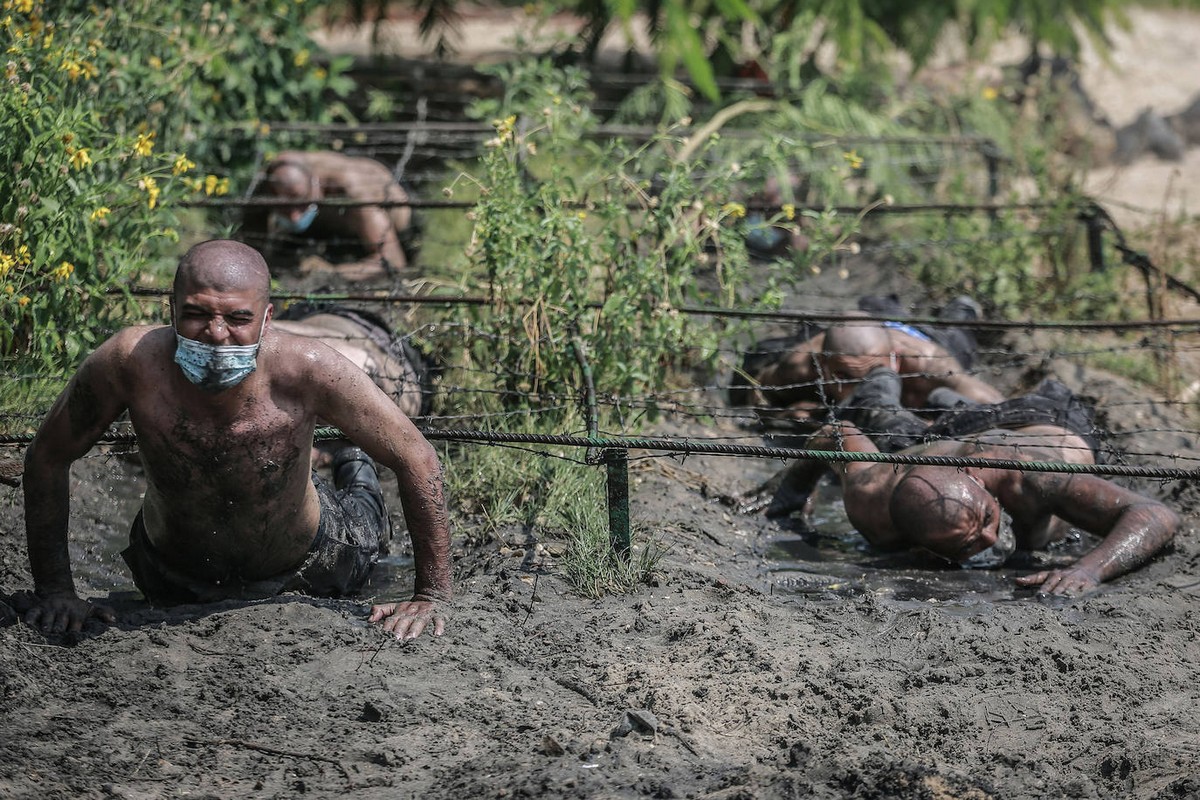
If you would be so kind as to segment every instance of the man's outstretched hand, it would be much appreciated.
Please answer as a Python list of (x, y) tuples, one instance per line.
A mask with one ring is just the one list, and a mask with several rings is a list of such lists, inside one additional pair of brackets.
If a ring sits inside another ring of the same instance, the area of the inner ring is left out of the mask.
[(1078, 597), (1096, 588), (1101, 582), (1094, 574), (1076, 565), (1060, 569), (1042, 571), (1026, 576), (1016, 578), (1016, 583), (1020, 586), (1037, 588), (1039, 595), (1050, 595), (1072, 597)]
[(432, 622), (432, 634), (439, 637), (444, 633), (445, 619), (438, 603), (422, 600), (412, 600), (403, 602), (379, 604), (372, 606), (369, 622), (378, 623), (382, 629), (394, 635), (397, 639), (406, 640), (416, 639)]
[(107, 624), (116, 623), (116, 616), (112, 609), (103, 605), (95, 605), (88, 601), (80, 598), (73, 592), (61, 592), (44, 595), (30, 595), (32, 605), (25, 614), (24, 619), (27, 624), (46, 633), (80, 632), (88, 618), (96, 618)]

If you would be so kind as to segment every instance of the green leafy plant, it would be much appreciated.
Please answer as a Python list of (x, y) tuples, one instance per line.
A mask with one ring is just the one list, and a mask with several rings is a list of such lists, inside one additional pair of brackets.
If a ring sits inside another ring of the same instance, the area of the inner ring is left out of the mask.
[(333, 113), (329, 97), (347, 89), (341, 63), (317, 64), (317, 51), (304, 27), (308, 4), (289, 0), (264, 9), (257, 4), (202, 4), (141, 0), (102, 7), (75, 1), (6, 0), (0, 20), (0, 40), (5, 44), (4, 81), (0, 85), (0, 161), (7, 165), (0, 202), (0, 355), (7, 370), (46, 377), (49, 393), (68, 368), (116, 327), (138, 316), (143, 307), (122, 290), (166, 272), (181, 246), (180, 200), (228, 193), (235, 162), (244, 173), (254, 169), (253, 153), (269, 119), (321, 118)]
[(729, 199), (743, 168), (738, 163), (708, 156), (720, 137), (699, 133), (690, 138), (667, 131), (645, 143), (595, 142), (587, 136), (596, 124), (589, 114), (583, 84), (569, 71), (551, 78), (545, 62), (532, 62), (508, 73), (507, 116), (495, 119), (496, 133), (473, 181), (479, 201), (472, 214), (475, 225), (467, 281), (484, 280), (491, 302), (489, 308), (464, 310), (466, 324), (486, 325), (496, 336), (468, 343), (464, 356), (479, 364), (495, 364), (498, 387), (509, 404), (542, 403), (548, 397), (578, 397), (581, 390), (581, 357), (588, 364), (597, 392), (607, 396), (650, 396), (667, 386), (679, 370), (713, 367), (725, 329), (684, 312), (687, 306), (777, 302), (778, 294), (739, 297), (739, 290), (750, 286), (744, 240), (745, 205)]

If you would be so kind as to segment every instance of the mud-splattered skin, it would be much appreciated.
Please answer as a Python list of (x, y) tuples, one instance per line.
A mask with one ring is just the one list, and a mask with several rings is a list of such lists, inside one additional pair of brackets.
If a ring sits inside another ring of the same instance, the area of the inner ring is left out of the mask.
[[(271, 377), (278, 372), (265, 366), (268, 359), (281, 353), (277, 337), (267, 336), (260, 354), (261, 368), (224, 398), (215, 398), (170, 372), (132, 398), (130, 410), (147, 476), (147, 489), (143, 511), (147, 532), (158, 551), (178, 567), (207, 580), (221, 581), (234, 576), (252, 580), (271, 576), (296, 565), (311, 544), (320, 514), (310, 476), (311, 435), (316, 421), (310, 409)], [(173, 337), (151, 332), (143, 346), (163, 352), (168, 362), (174, 346)]]
[[(966, 468), (845, 461), (831, 465), (841, 477), (845, 504), (851, 522), (873, 544), (890, 549), (920, 545), (953, 560), (963, 560), (995, 543), (1003, 511), (1011, 516), (1017, 547), (1035, 550), (1063, 537), (1072, 526), (1104, 538), (1102, 542), (1071, 566), (1019, 578), (1018, 582), (1050, 593), (1077, 594), (1136, 567), (1158, 552), (1172, 539), (1180, 523), (1178, 516), (1163, 504), (1092, 474), (1073, 474), (971, 466)], [(1092, 452), (1081, 438), (1057, 426), (1042, 425), (987, 431), (966, 441), (938, 441), (901, 450), (901, 454), (1094, 464)], [(872, 441), (852, 426), (843, 423), (837, 430), (830, 426), (810, 440), (810, 448), (869, 453), (879, 452)]]

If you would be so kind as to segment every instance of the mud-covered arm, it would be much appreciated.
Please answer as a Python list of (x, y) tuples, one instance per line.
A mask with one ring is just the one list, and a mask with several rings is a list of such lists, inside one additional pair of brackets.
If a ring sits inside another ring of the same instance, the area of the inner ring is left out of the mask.
[[(844, 476), (850, 463), (809, 459), (798, 459), (768, 484), (774, 493), (765, 505), (765, 513), (769, 517), (781, 517), (806, 508), (812, 493), (822, 476), (831, 469), (840, 476)], [(843, 421), (826, 423), (806, 441), (806, 449), (817, 451), (852, 452), (879, 452), (873, 441), (851, 424)], [(743, 510), (759, 510), (748, 504), (743, 506)], [(760, 487), (760, 492), (765, 493), (767, 487)], [(764, 507), (760, 501), (758, 508)]]
[(443, 483), (443, 471), (435, 450), (391, 399), (376, 386), (364, 372), (329, 348), (322, 346), (319, 352), (320, 366), (313, 374), (320, 387), (319, 417), (340, 428), (348, 438), (397, 475), (399, 493), (414, 553), (415, 585), (412, 600), (406, 603), (390, 603), (374, 606), (371, 619), (402, 638), (414, 638), (432, 622), (435, 634), (441, 634), (445, 622), (437, 606), (452, 599), (449, 522)]
[(25, 520), (31, 573), (38, 602), (26, 616), (26, 621), (45, 630), (80, 630), (84, 621), (93, 615), (112, 622), (112, 612), (80, 600), (75, 591), (68, 549), (69, 495), (69, 471), (72, 463), (88, 451), (126, 407), (120, 376), (120, 333), (86, 359), (51, 408), (25, 454), (24, 475)]
[(1104, 537), (1100, 544), (1069, 567), (1044, 571), (1016, 579), (1020, 585), (1039, 587), (1041, 591), (1050, 594), (1077, 595), (1144, 564), (1172, 540), (1180, 524), (1179, 516), (1160, 502), (1093, 475), (1042, 474), (1027, 474), (1024, 482), (1040, 495), (1048, 510), (1076, 527)]

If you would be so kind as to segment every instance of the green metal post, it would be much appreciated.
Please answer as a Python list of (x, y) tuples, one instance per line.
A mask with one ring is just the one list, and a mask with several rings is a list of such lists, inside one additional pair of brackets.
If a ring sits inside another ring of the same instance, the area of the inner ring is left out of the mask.
[(628, 451), (624, 449), (605, 449), (604, 454), (604, 462), (607, 468), (607, 495), (611, 546), (619, 558), (628, 559), (631, 546), (628, 469)]

